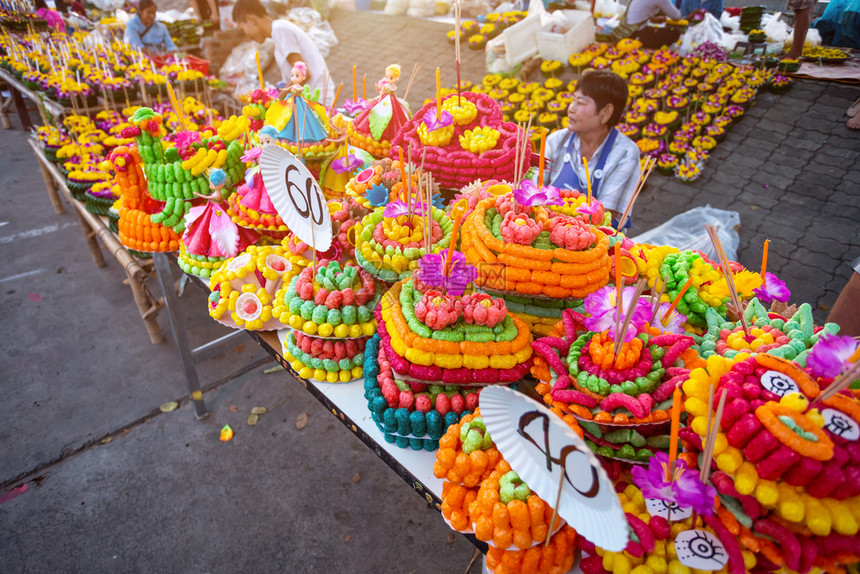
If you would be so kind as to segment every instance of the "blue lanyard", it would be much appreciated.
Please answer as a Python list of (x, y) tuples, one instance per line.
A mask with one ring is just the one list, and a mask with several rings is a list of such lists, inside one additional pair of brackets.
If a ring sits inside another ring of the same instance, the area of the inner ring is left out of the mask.
[[(566, 187), (583, 191), (579, 177), (576, 173), (572, 166), (573, 146), (577, 135), (573, 132), (568, 141), (566, 152), (566, 157), (569, 161), (564, 161), (561, 169), (558, 175), (552, 182), (555, 187)], [(603, 171), (610, 152), (618, 135), (617, 129), (612, 128), (605, 142), (596, 166), (590, 173), (592, 180), (592, 195), (596, 198), (600, 198), (598, 194), (603, 177)]]

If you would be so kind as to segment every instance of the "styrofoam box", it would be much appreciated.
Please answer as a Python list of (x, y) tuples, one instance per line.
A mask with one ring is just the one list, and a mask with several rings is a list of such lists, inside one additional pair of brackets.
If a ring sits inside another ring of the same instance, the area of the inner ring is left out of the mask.
[(537, 33), (537, 40), (538, 50), (542, 59), (549, 60), (556, 60), (566, 63), (572, 54), (579, 52), (589, 44), (594, 42), (595, 36), (594, 21), (590, 12), (582, 10), (565, 10), (566, 16), (576, 23), (564, 34), (559, 34), (541, 31)]

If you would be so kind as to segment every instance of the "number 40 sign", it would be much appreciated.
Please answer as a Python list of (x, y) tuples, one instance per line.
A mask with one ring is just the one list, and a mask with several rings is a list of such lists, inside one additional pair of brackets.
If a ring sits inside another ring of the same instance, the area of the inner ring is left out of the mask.
[(286, 226), (301, 240), (320, 252), (328, 250), (332, 241), (332, 225), (325, 198), (317, 181), (300, 160), (291, 153), (276, 145), (272, 144), (265, 146), (261, 155), (260, 166), (263, 181), (271, 201)]

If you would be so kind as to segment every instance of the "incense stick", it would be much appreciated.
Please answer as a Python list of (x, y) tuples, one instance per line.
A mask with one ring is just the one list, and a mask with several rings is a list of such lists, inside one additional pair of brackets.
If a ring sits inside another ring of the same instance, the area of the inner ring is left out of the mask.
[[(655, 317), (660, 306), (662, 297), (665, 291), (667, 283), (666, 279), (664, 279), (661, 274), (660, 279), (661, 283), (659, 291), (655, 302), (653, 306), (651, 317), (652, 323)], [(655, 288), (656, 286), (656, 277), (655, 279)]]
[(411, 72), (410, 78), (403, 96), (403, 99), (406, 100), (412, 86), (417, 77), (418, 74), (421, 68), (420, 64), (415, 63), (413, 67), (412, 74)]
[(653, 170), (657, 160), (652, 157), (646, 160), (646, 168), (644, 172), (640, 173), (640, 177), (636, 187), (622, 215), (619, 219), (617, 229), (619, 230), (623, 228), (632, 210), (633, 206), (639, 195), (644, 188), (645, 182)]
[(711, 463), (713, 456), (716, 439), (718, 434), (725, 404), (728, 393), (724, 391), (720, 398), (719, 404), (713, 422), (713, 428), (710, 432), (706, 454), (704, 458), (700, 477), (703, 483), (707, 484), (711, 468)]
[(620, 338), (617, 331), (613, 346), (614, 357), (613, 358), (613, 368), (620, 347), (619, 342), (619, 337), (622, 341), (632, 319), (633, 311), (636, 307), (638, 301), (647, 284), (646, 279), (640, 279), (637, 283), (633, 298), (626, 311), (623, 323), (620, 332)]
[(729, 263), (718, 236), (715, 227), (711, 225), (706, 225), (706, 230), (716, 250), (731, 297), (739, 315), (745, 334), (749, 336), (749, 327), (734, 283), (733, 276)]

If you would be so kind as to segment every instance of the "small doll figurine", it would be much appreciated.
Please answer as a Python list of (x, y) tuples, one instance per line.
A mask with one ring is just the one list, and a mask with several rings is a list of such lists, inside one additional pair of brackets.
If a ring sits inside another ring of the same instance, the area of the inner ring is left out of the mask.
[(260, 131), (259, 137), (261, 146), (277, 143), (278, 136), (278, 132), (273, 126), (265, 125)]
[(304, 83), (306, 80), (308, 71), (307, 66), (304, 62), (298, 61), (291, 67), (291, 80), (292, 84), (283, 90), (282, 93), (285, 96), (302, 93), (304, 88)]
[(401, 72), (400, 66), (396, 64), (392, 64), (385, 69), (385, 77), (376, 84), (378, 95), (381, 97), (387, 94), (393, 93), (397, 88), (396, 83), (399, 79)]
[(225, 199), (228, 194), (225, 194), (224, 189), (226, 182), (227, 175), (224, 170), (216, 168), (210, 168), (207, 172), (211, 193), (207, 195), (196, 193), (193, 195), (212, 201), (219, 202)]

